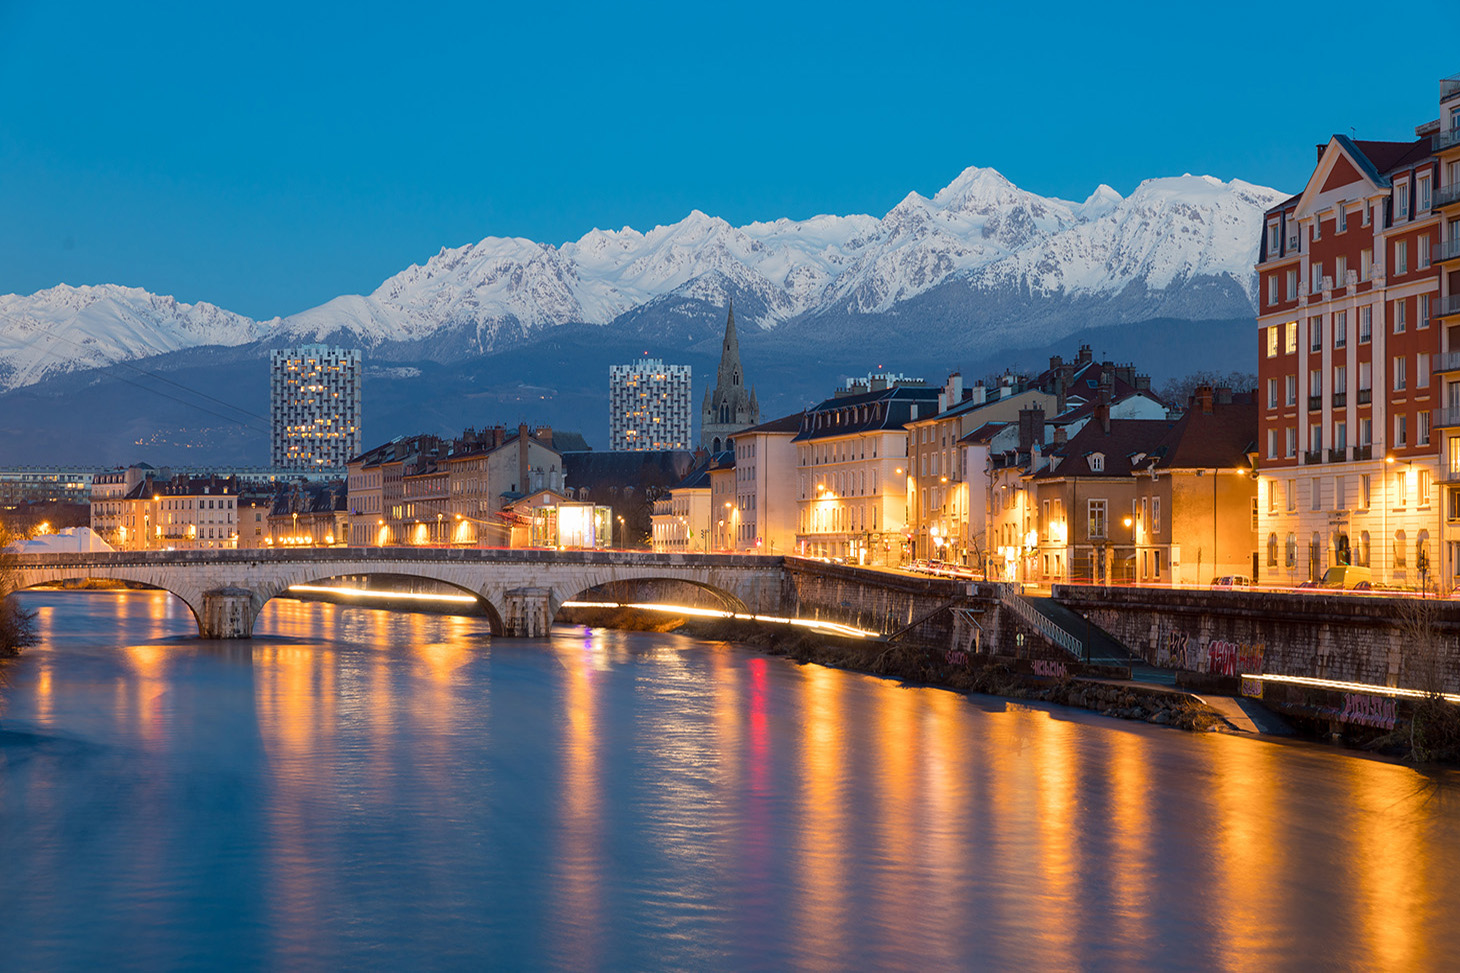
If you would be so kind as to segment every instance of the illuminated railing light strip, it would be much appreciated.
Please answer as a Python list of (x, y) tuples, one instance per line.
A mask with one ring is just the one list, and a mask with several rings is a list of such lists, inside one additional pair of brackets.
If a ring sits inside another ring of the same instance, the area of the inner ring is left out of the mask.
[(306, 585), (290, 585), (287, 591), (326, 593), (356, 597), (367, 597), (383, 599), (398, 599), (460, 603), (474, 603), (478, 601), (476, 597), (468, 595), (458, 595), (386, 591), (382, 590)]
[[(1242, 678), (1254, 679), (1266, 682), (1285, 683), (1320, 688), (1410, 698), (1423, 698), (1430, 694), (1420, 690), (1395, 687), (1380, 686), (1355, 682), (1308, 677), (1271, 674), (1242, 674)], [(1460, 694), (1436, 694), (1450, 703), (1460, 703)]]
[(723, 610), (652, 603), (631, 603), (575, 601), (562, 602), (563, 608), (586, 608), (609, 609), (626, 608), (662, 612), (669, 612), (694, 616), (756, 621), (777, 624), (794, 625), (861, 638), (878, 636), (879, 632), (861, 629), (848, 625), (822, 620), (739, 613)]

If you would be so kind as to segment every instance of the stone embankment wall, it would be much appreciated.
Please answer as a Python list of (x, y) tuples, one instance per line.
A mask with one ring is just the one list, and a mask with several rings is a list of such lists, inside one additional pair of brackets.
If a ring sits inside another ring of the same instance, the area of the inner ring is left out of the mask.
[(1225, 676), (1260, 673), (1300, 676), (1451, 693), (1460, 692), (1460, 602), (1317, 593), (1070, 586), (1056, 585), (1054, 598), (1087, 618), (1153, 665)]
[(907, 635), (924, 644), (948, 644), (954, 636), (954, 616), (940, 608), (953, 604), (962, 605), (978, 597), (979, 586), (951, 579), (913, 576), (891, 572), (798, 559), (786, 559), (781, 600), (783, 613), (796, 617), (823, 619), (889, 634), (935, 612), (936, 614)]

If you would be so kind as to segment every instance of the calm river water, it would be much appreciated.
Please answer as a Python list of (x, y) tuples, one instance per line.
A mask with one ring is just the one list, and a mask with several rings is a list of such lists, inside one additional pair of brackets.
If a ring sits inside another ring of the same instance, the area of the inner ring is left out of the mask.
[(489, 641), (482, 619), (401, 614), (279, 600), (266, 606), (253, 644), (202, 643), (183, 603), (161, 592), (25, 594), (39, 614), (45, 643), (3, 669), (0, 697), (0, 967), (12, 969), (143, 967), (691, 969), (1452, 969), (1460, 952), (1460, 791), (1457, 780), (1311, 745), (1185, 733), (1064, 710), (913, 688), (677, 636), (560, 628), (546, 641)]

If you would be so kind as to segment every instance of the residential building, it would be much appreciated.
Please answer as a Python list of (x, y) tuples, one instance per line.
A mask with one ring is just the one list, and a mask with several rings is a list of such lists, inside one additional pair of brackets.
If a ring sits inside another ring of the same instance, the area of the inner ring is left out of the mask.
[(86, 503), (90, 501), (94, 470), (68, 467), (53, 466), (49, 467), (16, 467), (0, 468), (0, 508), (16, 506), (22, 503), (44, 503), (55, 502)]
[(709, 464), (707, 462), (654, 502), (652, 537), (652, 549), (657, 553), (701, 553), (710, 550), (710, 515), (711, 509)]
[[(267, 547), (312, 547), (345, 546), (349, 535), (349, 517), (345, 485), (343, 481), (321, 484), (298, 481), (277, 490), (266, 519), (267, 529), (264, 542)], [(240, 540), (240, 546), (253, 546)]]
[(867, 384), (855, 383), (803, 413), (800, 430), (793, 440), (797, 448), (797, 552), (809, 556), (841, 558), (864, 564), (898, 564), (903, 560), (907, 537), (907, 436), (905, 425), (936, 411), (940, 391), (914, 379), (888, 382), (880, 377)]
[(734, 547), (738, 524), (736, 460), (733, 450), (726, 450), (711, 457), (708, 474), (710, 485), (710, 508), (712, 548), (717, 551), (732, 551)]
[(315, 344), (293, 349), (279, 349), (271, 352), (271, 464), (284, 468), (341, 470), (361, 449), (361, 358), (360, 351)]
[(735, 459), (735, 528), (731, 537), (733, 550), (750, 553), (783, 554), (795, 551), (799, 508), (797, 484), (795, 475), (798, 453), (794, 440), (801, 430), (802, 413), (798, 412), (736, 432), (729, 440)]
[(1264, 558), (1263, 580), (1283, 584), (1320, 577), (1327, 566), (1351, 563), (1369, 567), (1376, 583), (1416, 586), (1440, 580), (1447, 589), (1460, 582), (1460, 77), (1441, 81), (1439, 119), (1417, 127), (1412, 141), (1364, 141), (1337, 134), (1319, 149), (1317, 164), (1302, 193), (1267, 211), (1259, 258), (1259, 534), (1270, 544), (1275, 536), (1282, 556)]
[(176, 477), (169, 480), (144, 475), (121, 497), (110, 495), (93, 506), (93, 529), (118, 550), (165, 550), (232, 549), (237, 547), (237, 521), (238, 483), (231, 477)]
[(649, 547), (652, 542), (652, 517), (656, 501), (688, 476), (696, 464), (697, 454), (686, 450), (632, 451), (594, 451), (580, 449), (564, 451), (562, 455), (568, 484), (563, 492), (577, 501), (589, 501), (612, 508), (615, 547)]
[(631, 364), (610, 366), (610, 451), (688, 450), (692, 441), (691, 418), (691, 367), (687, 365), (665, 365), (662, 360), (644, 358)]
[(699, 445), (714, 454), (728, 447), (729, 438), (739, 431), (759, 423), (759, 408), (754, 389), (745, 387), (733, 312), (733, 302), (728, 311), (721, 358), (714, 387), (706, 390), (701, 412), (701, 429)]
[(546, 426), (533, 429), (522, 423), (514, 432), (500, 426), (482, 430), (468, 429), (449, 442), (430, 435), (401, 437), (352, 458), (348, 463), (350, 540), (352, 546), (389, 546), (393, 545), (506, 547), (510, 541), (511, 523), (501, 515), (507, 504), (544, 489), (564, 493), (563, 457), (553, 446), (553, 431)]

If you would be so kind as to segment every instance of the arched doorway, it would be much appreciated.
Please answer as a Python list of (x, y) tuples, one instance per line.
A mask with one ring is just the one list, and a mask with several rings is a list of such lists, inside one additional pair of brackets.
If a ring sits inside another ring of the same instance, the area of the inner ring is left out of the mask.
[(1334, 564), (1345, 566), (1352, 564), (1352, 555), (1349, 538), (1346, 533), (1339, 532), (1336, 536), (1334, 546)]

